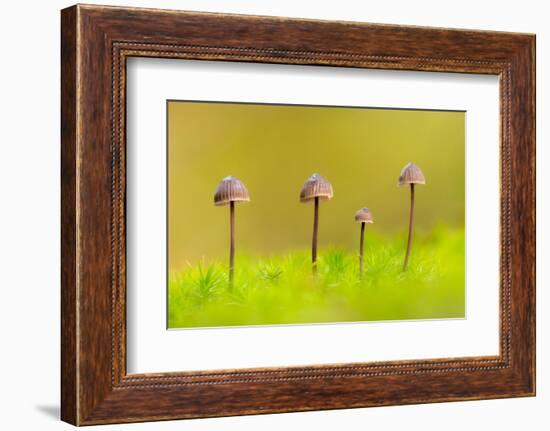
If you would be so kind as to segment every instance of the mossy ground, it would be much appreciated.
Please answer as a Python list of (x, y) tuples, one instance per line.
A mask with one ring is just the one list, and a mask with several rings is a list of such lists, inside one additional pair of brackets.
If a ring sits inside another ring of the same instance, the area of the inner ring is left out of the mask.
[(465, 246), (463, 229), (451, 229), (440, 226), (427, 233), (417, 233), (414, 241), (408, 271), (402, 272), (406, 234), (385, 238), (367, 232), (365, 244), (364, 274), (358, 275), (358, 255), (350, 251), (332, 247), (319, 249), (317, 276), (312, 275), (309, 250), (296, 251), (282, 256), (257, 257), (240, 253), (236, 259), (235, 281), (232, 289), (228, 282), (227, 265), (220, 263), (200, 263), (169, 274), (168, 297), (168, 327), (175, 328), (289, 324), (451, 318), (460, 318), (465, 316)]

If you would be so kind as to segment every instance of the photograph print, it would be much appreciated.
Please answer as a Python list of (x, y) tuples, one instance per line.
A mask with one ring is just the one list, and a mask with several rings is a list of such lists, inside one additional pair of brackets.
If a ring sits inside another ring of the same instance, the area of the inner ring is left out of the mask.
[(465, 111), (361, 107), (323, 106), (168, 100), (167, 109), (168, 232), (167, 303), (169, 329), (411, 320), (418, 319), (450, 319), (465, 318)]

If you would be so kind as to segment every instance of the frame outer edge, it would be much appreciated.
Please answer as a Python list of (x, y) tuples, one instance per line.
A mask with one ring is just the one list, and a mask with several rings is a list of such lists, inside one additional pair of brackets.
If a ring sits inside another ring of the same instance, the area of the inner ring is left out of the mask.
[(532, 326), (533, 356), (532, 359), (532, 371), (531, 373), (533, 382), (531, 395), (536, 396), (537, 388), (536, 379), (537, 377), (536, 350), (536, 284), (537, 280), (536, 275), (536, 268), (537, 264), (536, 255), (536, 187), (536, 151), (537, 153), (536, 144), (536, 35), (533, 35), (530, 45), (530, 56), (532, 60), (532, 74), (533, 92), (531, 97), (532, 111), (532, 136), (533, 154), (531, 162), (532, 170), (532, 176), (534, 183), (534, 188), (532, 198), (533, 205), (532, 216), (534, 241), (533, 272), (533, 287), (532, 300), (533, 314), (531, 322)]
[(523, 256), (529, 277), (529, 284), (523, 288), (522, 293), (526, 296), (525, 301), (528, 305), (523, 316), (526, 327), (525, 332), (527, 336), (527, 347), (521, 351), (525, 353), (526, 370), (525, 374), (526, 384), (526, 396), (536, 396), (536, 35), (526, 36), (526, 45), (517, 61), (524, 72), (522, 76), (525, 89), (525, 99), (521, 105), (525, 104), (522, 129), (525, 140), (524, 146), (525, 154), (525, 171), (529, 172), (525, 179), (529, 184), (525, 189), (524, 204), (529, 211), (529, 220), (528, 229), (525, 235), (527, 239)]
[(512, 302), (511, 306), (512, 322), (512, 337), (511, 362), (514, 373), (514, 380), (519, 396), (536, 396), (536, 300), (535, 296), (536, 276), (536, 176), (535, 99), (535, 72), (536, 68), (535, 35), (526, 35), (511, 57), (510, 70), (511, 78), (511, 104), (510, 137), (512, 141), (510, 179), (512, 189), (511, 216), (511, 267), (510, 274), (512, 289)]
[[(61, 55), (62, 85), (61, 146), (62, 236), (61, 257), (62, 267), (61, 306), (62, 368), (61, 418), (74, 425), (109, 423), (313, 410), (508, 397), (534, 395), (534, 282), (534, 237), (521, 248), (527, 251), (519, 272), (528, 273), (520, 291), (513, 295), (519, 306), (526, 304), (523, 323), (516, 328), (514, 340), (528, 351), (515, 355), (513, 374), (499, 370), (493, 376), (507, 378), (501, 383), (510, 385), (507, 391), (501, 386), (488, 383), (488, 373), (472, 378), (473, 388), (445, 397), (424, 398), (421, 393), (411, 393), (410, 397), (381, 401), (376, 399), (356, 401), (357, 393), (352, 396), (349, 381), (340, 389), (344, 397), (336, 396), (337, 382), (326, 385), (326, 379), (304, 380), (307, 384), (268, 384), (260, 382), (234, 382), (214, 388), (199, 384), (186, 388), (123, 388), (116, 374), (107, 376), (107, 365), (115, 367), (114, 355), (104, 349), (107, 345), (107, 332), (115, 326), (104, 316), (116, 297), (106, 296), (106, 259), (99, 257), (97, 245), (104, 249), (106, 238), (91, 238), (90, 233), (101, 231), (95, 222), (105, 217), (108, 207), (93, 202), (94, 187), (99, 185), (103, 196), (109, 175), (106, 169), (106, 132), (92, 127), (96, 115), (104, 121), (108, 110), (103, 87), (85, 78), (95, 72), (101, 85), (107, 77), (108, 65), (91, 61), (95, 50), (105, 58), (112, 42), (132, 31), (125, 23), (130, 18), (143, 18), (142, 14), (151, 10), (120, 8), (110, 9), (105, 20), (102, 7), (77, 5), (62, 11)], [(533, 117), (521, 121), (520, 127), (530, 131), (521, 141), (525, 146), (518, 161), (523, 168), (530, 167), (529, 175), (518, 182), (526, 186), (525, 194), (515, 203), (532, 213), (521, 233), (528, 236), (534, 233), (535, 225), (534, 154), (534, 81), (517, 88), (523, 99), (523, 106)], [(502, 55), (515, 60), (525, 79), (534, 79), (534, 38), (503, 33)], [(198, 47), (204, 40), (186, 27), (185, 33), (174, 34), (171, 27), (160, 32), (166, 38), (191, 40), (190, 47)], [(259, 407), (242, 394), (259, 389), (279, 402)], [(290, 391), (312, 391), (312, 399), (302, 403), (303, 392), (295, 394), (298, 405), (288, 403)], [(418, 61), (407, 67), (417, 71), (424, 68), (426, 59), (419, 54)], [(182, 21), (194, 24), (197, 15), (173, 11), (175, 15), (182, 14)], [(251, 17), (231, 16), (229, 24), (232, 28)], [(218, 49), (239, 49), (240, 36), (229, 45)], [(288, 18), (298, 32), (298, 25), (314, 24)], [(96, 284), (96, 275), (89, 272), (100, 268), (103, 278)], [(358, 392), (368, 398), (370, 389), (363, 384)], [(409, 378), (378, 379), (410, 382), (412, 390), (416, 387)], [(217, 59), (226, 57), (213, 51), (205, 59)], [(168, 408), (169, 414), (158, 414), (157, 406)], [(475, 34), (477, 43), (486, 42), (482, 34)], [(277, 53), (268, 56), (286, 63), (286, 57), (278, 57)], [(389, 69), (399, 65), (401, 60), (392, 59)], [(372, 31), (383, 31), (381, 26), (372, 26)], [(262, 17), (272, 24), (276, 17)], [(256, 50), (269, 53), (269, 46)], [(430, 48), (421, 43), (420, 52)], [(210, 22), (215, 16), (203, 14)], [(142, 19), (141, 26), (152, 25)], [(206, 39), (220, 37), (207, 34)], [(242, 49), (245, 62), (247, 48)], [(475, 64), (481, 68), (483, 58)], [(152, 406), (148, 403), (153, 400), (159, 405)], [(338, 62), (329, 58), (329, 65)], [(521, 334), (528, 334), (521, 343)], [(101, 233), (108, 235), (104, 225)], [(451, 376), (441, 380), (453, 381)], [(504, 60), (498, 55), (495, 61)]]
[(78, 7), (74, 6), (61, 10), (61, 176), (61, 337), (61, 404), (60, 412), (61, 420), (74, 425), (79, 424), (78, 392), (78, 335), (77, 316), (78, 312), (77, 285), (77, 209), (78, 202), (77, 177), (77, 146), (78, 56)]

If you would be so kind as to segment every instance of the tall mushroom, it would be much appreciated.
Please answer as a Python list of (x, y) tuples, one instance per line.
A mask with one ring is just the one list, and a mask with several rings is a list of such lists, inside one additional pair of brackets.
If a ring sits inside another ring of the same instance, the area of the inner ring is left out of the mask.
[(318, 227), (319, 203), (320, 200), (330, 200), (333, 196), (333, 189), (331, 184), (323, 177), (316, 173), (307, 180), (301, 190), (300, 197), (300, 201), (304, 203), (314, 200), (314, 220), (313, 227), (312, 250), (312, 270), (315, 275), (317, 268), (317, 249)]
[(363, 272), (363, 265), (364, 243), (364, 238), (365, 226), (368, 222), (370, 224), (374, 223), (373, 219), (372, 214), (368, 208), (363, 207), (355, 213), (355, 221), (360, 222), (361, 224), (360, 239), (360, 243), (359, 248), (360, 246), (359, 257), (359, 272), (361, 276)]
[(413, 230), (414, 218), (414, 190), (415, 184), (425, 184), (425, 177), (419, 167), (412, 163), (408, 163), (403, 169), (399, 177), (398, 184), (401, 186), (409, 184), (410, 186), (410, 194), (411, 198), (410, 203), (409, 228), (408, 235), (407, 248), (403, 267), (403, 271), (406, 271), (411, 250)]
[(219, 184), (214, 195), (214, 204), (217, 206), (221, 206), (229, 204), (230, 212), (230, 245), (229, 268), (229, 283), (231, 289), (233, 285), (234, 275), (235, 240), (235, 202), (249, 202), (250, 198), (248, 190), (241, 181), (231, 176), (226, 176)]

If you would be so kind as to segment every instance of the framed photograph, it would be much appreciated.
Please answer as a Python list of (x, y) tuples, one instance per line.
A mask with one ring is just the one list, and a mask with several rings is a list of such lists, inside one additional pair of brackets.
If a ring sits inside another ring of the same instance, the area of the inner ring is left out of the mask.
[(62, 420), (83, 425), (529, 396), (535, 395), (535, 35), (523, 34), (81, 5), (62, 10), (62, 186)]

